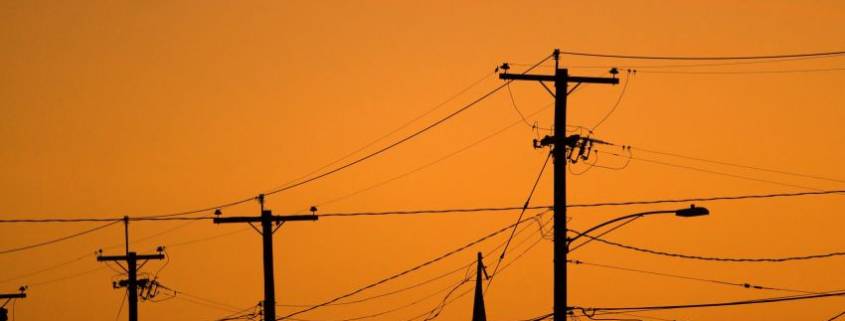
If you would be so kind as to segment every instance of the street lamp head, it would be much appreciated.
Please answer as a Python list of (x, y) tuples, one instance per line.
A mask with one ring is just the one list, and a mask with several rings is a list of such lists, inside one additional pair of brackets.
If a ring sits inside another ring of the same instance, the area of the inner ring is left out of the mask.
[(701, 207), (697, 207), (693, 204), (688, 208), (677, 210), (675, 213), (676, 216), (683, 217), (687, 217), (704, 216), (709, 214), (709, 210), (707, 208)]

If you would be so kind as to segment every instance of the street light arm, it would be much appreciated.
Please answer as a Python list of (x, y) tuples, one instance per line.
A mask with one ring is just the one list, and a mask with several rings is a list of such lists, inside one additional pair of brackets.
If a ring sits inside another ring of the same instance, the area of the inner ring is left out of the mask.
[(662, 214), (673, 214), (677, 212), (674, 210), (663, 210), (659, 211), (653, 211), (637, 213), (619, 217), (613, 219), (602, 223), (592, 227), (580, 233), (572, 238), (568, 239), (568, 244), (573, 242), (581, 237), (590, 233), (593, 231), (610, 224), (620, 221), (628, 219), (651, 215)]

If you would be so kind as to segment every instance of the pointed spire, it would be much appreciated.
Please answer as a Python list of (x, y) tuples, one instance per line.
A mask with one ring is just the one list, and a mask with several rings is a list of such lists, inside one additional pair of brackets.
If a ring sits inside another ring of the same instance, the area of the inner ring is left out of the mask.
[(474, 300), (472, 321), (486, 321), (486, 312), (485, 308), (483, 295), (482, 276), (482, 271), (486, 276), (486, 271), (484, 271), (484, 267), (482, 258), (482, 254), (478, 251), (477, 258), (477, 269), (476, 280), (475, 295)]

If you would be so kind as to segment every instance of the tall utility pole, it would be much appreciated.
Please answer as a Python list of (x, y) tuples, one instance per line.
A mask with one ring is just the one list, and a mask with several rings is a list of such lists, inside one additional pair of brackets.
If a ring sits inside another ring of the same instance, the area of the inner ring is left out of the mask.
[[(127, 296), (128, 302), (129, 321), (138, 321), (138, 291), (139, 283), (137, 277), (137, 270), (140, 268), (137, 261), (141, 261), (141, 267), (149, 260), (160, 260), (164, 259), (163, 253), (151, 254), (142, 254), (140, 255), (135, 252), (129, 251), (129, 244), (128, 229), (129, 217), (124, 217), (125, 228), (126, 250), (125, 255), (115, 256), (108, 256), (98, 255), (97, 262), (104, 262), (109, 261), (118, 262), (123, 261), (127, 263), (126, 267), (118, 263), (116, 263), (127, 272), (128, 278), (119, 282), (120, 286), (126, 286), (128, 292)], [(113, 284), (114, 288), (120, 287)], [(163, 249), (159, 247), (159, 253)]]
[[(256, 217), (216, 217), (212, 220), (215, 224), (228, 223), (248, 223), (257, 231), (262, 235), (263, 251), (264, 287), (264, 301), (263, 308), (265, 321), (272, 321), (276, 320), (276, 309), (273, 257), (273, 248), (272, 235), (284, 222), (291, 221), (314, 221), (318, 220), (318, 216), (314, 215), (300, 215), (278, 216), (272, 215), (272, 211), (264, 209), (264, 194), (260, 194), (257, 198), (260, 204), (261, 210), (261, 215)], [(252, 223), (262, 223), (260, 232)], [(276, 223), (275, 229), (272, 223)]]
[(574, 148), (582, 138), (576, 135), (567, 137), (565, 132), (566, 124), (567, 89), (568, 83), (583, 84), (618, 84), (619, 80), (615, 78), (570, 76), (567, 68), (560, 68), (559, 57), (560, 53), (559, 49), (554, 49), (555, 75), (515, 74), (501, 73), (498, 78), (508, 81), (525, 80), (542, 82), (554, 82), (555, 98), (554, 137), (547, 136), (539, 142), (540, 146), (552, 145), (552, 152), (554, 168), (554, 212), (553, 217), (554, 259), (553, 321), (565, 321), (567, 313), (567, 277), (566, 256), (568, 252), (566, 220), (566, 166), (568, 159), (566, 152), (566, 147)]

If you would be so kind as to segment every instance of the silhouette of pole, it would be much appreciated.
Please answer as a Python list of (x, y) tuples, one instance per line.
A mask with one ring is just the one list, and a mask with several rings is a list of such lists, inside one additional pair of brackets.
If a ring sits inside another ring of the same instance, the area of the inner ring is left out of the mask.
[(478, 252), (477, 257), (477, 265), (476, 282), (475, 289), (473, 310), (472, 321), (486, 321), (486, 312), (483, 295), (482, 276), (482, 272), (485, 272), (481, 252)]
[[(119, 256), (98, 256), (97, 261), (101, 262), (108, 261), (112, 261), (116, 262), (123, 261), (127, 263), (126, 271), (128, 275), (128, 280), (126, 281), (128, 305), (129, 321), (138, 321), (138, 286), (139, 284), (137, 279), (138, 261), (159, 260), (164, 259), (164, 255), (160, 253), (156, 254), (147, 254), (139, 255), (135, 252), (129, 252), (125, 255)], [(121, 285), (125, 283), (120, 282)]]
[[(272, 234), (286, 221), (314, 221), (318, 220), (318, 216), (314, 215), (300, 215), (278, 216), (272, 215), (272, 211), (264, 209), (264, 194), (260, 194), (257, 198), (260, 204), (261, 212), (260, 216), (256, 217), (216, 217), (212, 220), (215, 224), (232, 223), (261, 223), (261, 229), (259, 232), (262, 236), (263, 258), (264, 288), (263, 312), (265, 321), (272, 321), (276, 320), (276, 307), (274, 275)], [(274, 229), (273, 225), (274, 221), (277, 225)]]
[(615, 78), (569, 76), (568, 69), (559, 67), (559, 49), (555, 49), (553, 54), (555, 62), (555, 75), (508, 74), (506, 68), (504, 73), (500, 74), (499, 78), (508, 81), (524, 80), (541, 82), (548, 81), (554, 82), (555, 94), (554, 137), (547, 136), (541, 140), (537, 146), (553, 145), (552, 150), (554, 173), (553, 240), (554, 244), (553, 249), (554, 286), (553, 295), (553, 321), (564, 321), (567, 314), (567, 298), (566, 281), (567, 275), (566, 256), (568, 249), (566, 238), (566, 164), (568, 160), (566, 156), (566, 147), (573, 148), (582, 137), (574, 135), (568, 138), (565, 133), (566, 123), (567, 93), (568, 83), (618, 84), (619, 80)]

